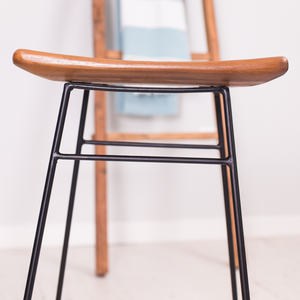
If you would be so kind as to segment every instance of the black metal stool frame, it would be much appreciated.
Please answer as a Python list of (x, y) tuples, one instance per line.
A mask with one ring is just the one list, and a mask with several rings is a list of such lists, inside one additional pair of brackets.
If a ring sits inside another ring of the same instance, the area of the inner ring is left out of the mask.
[[(32, 296), (47, 214), (55, 172), (57, 160), (74, 160), (73, 172), (67, 217), (60, 269), (57, 291), (56, 300), (61, 300), (63, 282), (66, 263), (68, 246), (76, 188), (80, 160), (105, 161), (163, 162), (168, 163), (207, 164), (221, 164), (228, 244), (232, 294), (233, 300), (237, 300), (237, 294), (236, 277), (234, 261), (233, 242), (231, 223), (231, 216), (228, 185), (227, 168), (230, 168), (231, 183), (233, 202), (233, 208), (236, 231), (242, 299), (250, 300), (248, 278), (246, 262), (242, 217), (238, 181), (237, 165), (234, 138), (230, 95), (228, 87), (163, 88), (128, 87), (83, 83), (65, 83), (64, 88), (50, 158), (41, 205), (25, 290), (23, 300), (30, 300)], [(214, 93), (219, 143), (215, 145), (182, 144), (162, 143), (122, 142), (87, 140), (83, 138), (89, 94), (89, 90), (114, 92), (179, 93)], [(206, 149), (219, 150), (221, 158), (177, 157), (104, 155), (80, 154), (83, 144), (97, 145), (174, 148)], [(75, 154), (64, 154), (59, 152), (70, 95), (73, 89), (84, 90), (76, 150)], [(225, 154), (225, 142), (224, 132), (226, 132), (228, 151), (227, 158)], [(222, 114), (220, 94), (223, 100), (224, 115)]]

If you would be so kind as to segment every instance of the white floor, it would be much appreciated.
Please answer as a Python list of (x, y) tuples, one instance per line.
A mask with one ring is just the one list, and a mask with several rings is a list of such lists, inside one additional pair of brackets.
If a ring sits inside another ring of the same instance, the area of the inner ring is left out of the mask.
[[(203, 299), (220, 300), (231, 299), (231, 295), (226, 241), (212, 242), (175, 243), (148, 245), (114, 246), (110, 248), (110, 273), (104, 277), (94, 277), (94, 248), (71, 248), (69, 253), (67, 269), (62, 299), (69, 300), (85, 299), (90, 300), (144, 300), (177, 299), (184, 300)], [(300, 300), (300, 236), (298, 238), (247, 240), (247, 254), (251, 296), (251, 300)], [(23, 293), (30, 254), (30, 250), (0, 250), (0, 300), (23, 300)], [(54, 248), (43, 249), (35, 287), (33, 299), (46, 300), (55, 299), (55, 295), (60, 249)]]

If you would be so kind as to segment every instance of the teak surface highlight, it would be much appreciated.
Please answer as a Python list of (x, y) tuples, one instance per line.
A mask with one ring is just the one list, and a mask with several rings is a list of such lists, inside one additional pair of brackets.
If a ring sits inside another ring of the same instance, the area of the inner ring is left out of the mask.
[(100, 83), (127, 84), (147, 84), (180, 85), (207, 86), (251, 86), (261, 84), (272, 80), (283, 75), (288, 70), (288, 60), (284, 57), (276, 57), (244, 60), (224, 61), (214, 61), (176, 62), (154, 62), (111, 60), (56, 54), (20, 49), (14, 53), (14, 64), (27, 71), (41, 77), (52, 80), (59, 81), (89, 82)]

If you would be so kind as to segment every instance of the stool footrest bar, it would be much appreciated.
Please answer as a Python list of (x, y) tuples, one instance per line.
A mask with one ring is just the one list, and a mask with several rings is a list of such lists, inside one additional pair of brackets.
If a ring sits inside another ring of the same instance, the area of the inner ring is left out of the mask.
[(135, 162), (156, 162), (177, 163), (200, 164), (212, 164), (227, 165), (231, 165), (231, 159), (207, 158), (183, 157), (171, 157), (149, 156), (136, 156), (114, 155), (95, 155), (85, 154), (87, 155), (81, 154), (82, 155), (66, 154), (56, 153), (54, 157), (58, 159), (69, 160), (80, 160), (103, 161), (112, 161)]
[(189, 144), (159, 143), (139, 142), (134, 142), (114, 141), (102, 141), (88, 140), (84, 140), (84, 144), (96, 145), (117, 146), (123, 146), (128, 147), (126, 146), (133, 147), (152, 147), (169, 148), (173, 148), (200, 149), (212, 149), (219, 150), (221, 146), (217, 145), (213, 145), (195, 144)]

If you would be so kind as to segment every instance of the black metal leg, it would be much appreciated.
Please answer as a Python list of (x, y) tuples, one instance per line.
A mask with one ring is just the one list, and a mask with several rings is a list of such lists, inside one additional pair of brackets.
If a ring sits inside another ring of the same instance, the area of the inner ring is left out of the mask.
[[(231, 222), (232, 218), (230, 210), (230, 202), (228, 186), (228, 181), (227, 170), (225, 165), (221, 165), (222, 177), (223, 187), (224, 201), (226, 221), (227, 235), (228, 245), (229, 259), (231, 280), (232, 296), (233, 300), (237, 300), (237, 293), (236, 276), (235, 269), (234, 252), (234, 248), (232, 230), (232, 224)], [(222, 113), (220, 99), (220, 93), (214, 94), (215, 98), (215, 106), (217, 121), (217, 125), (219, 141), (220, 149), (220, 158), (226, 158), (224, 138), (224, 131), (222, 120)]]
[(250, 300), (249, 286), (248, 279), (248, 274), (247, 270), (245, 249), (241, 207), (238, 181), (237, 162), (235, 148), (233, 126), (233, 122), (231, 108), (230, 94), (228, 88), (223, 88), (222, 94), (224, 98), (224, 107), (226, 128), (228, 144), (228, 150), (229, 158), (231, 158), (231, 161), (229, 165), (231, 177), (231, 181), (233, 197), (233, 205), (234, 215), (236, 230), (236, 235), (238, 252), (239, 262), (240, 276), (242, 296), (243, 300)]
[(33, 289), (38, 263), (42, 241), (50, 199), (54, 176), (56, 167), (57, 159), (55, 155), (58, 151), (60, 146), (62, 135), (70, 93), (73, 88), (69, 86), (65, 85), (62, 97), (62, 100), (60, 108), (54, 137), (46, 179), (44, 189), (36, 232), (30, 263), (27, 279), (24, 296), (23, 300), (30, 300), (32, 296)]
[[(78, 175), (80, 161), (75, 159), (74, 163), (72, 179), (70, 194), (69, 202), (65, 232), (63, 247), (61, 261), (59, 276), (57, 291), (56, 300), (60, 300), (61, 299), (63, 283), (66, 263), (67, 255), (69, 240), (71, 225), (73, 212), (74, 202), (76, 190)], [(85, 90), (84, 93), (80, 121), (78, 135), (77, 139), (76, 154), (80, 154), (81, 152), (82, 146), (84, 142), (83, 137), (86, 117), (88, 102), (89, 94), (89, 90)]]
[[(225, 87), (174, 88), (147, 88), (125, 87), (79, 83), (70, 83), (65, 85), (53, 142), (41, 206), (33, 248), (24, 296), (23, 300), (31, 300), (45, 225), (56, 166), (58, 159), (69, 159), (74, 160), (74, 165), (65, 233), (59, 277), (56, 299), (61, 299), (71, 225), (80, 160), (131, 161), (177, 163), (208, 164), (217, 164), (221, 165), (222, 173), (224, 198), (226, 218), (229, 255), (233, 300), (237, 300), (236, 278), (235, 271), (231, 215), (229, 199), (228, 180), (227, 168), (230, 168), (231, 185), (233, 196), (233, 205), (239, 261), (242, 296), (243, 300), (250, 300), (244, 241), (240, 200), (238, 182), (237, 166), (234, 140), (229, 89)], [(83, 135), (89, 94), (89, 90), (118, 91), (132, 92), (136, 91), (145, 92), (188, 92), (211, 92), (215, 93), (216, 112), (219, 138), (219, 145), (168, 144), (162, 143), (143, 143), (100, 141), (87, 141), (83, 139)], [(214, 149), (220, 150), (220, 158), (169, 157), (106, 155), (95, 155), (81, 154), (82, 144), (122, 146), (127, 146), (177, 148)], [(70, 93), (75, 88), (85, 90), (83, 100), (77, 143), (75, 154), (62, 154), (58, 152), (60, 146)], [(228, 147), (228, 158), (225, 153), (223, 123), (225, 123)], [(224, 117), (221, 110), (220, 92), (223, 96), (224, 102)]]

